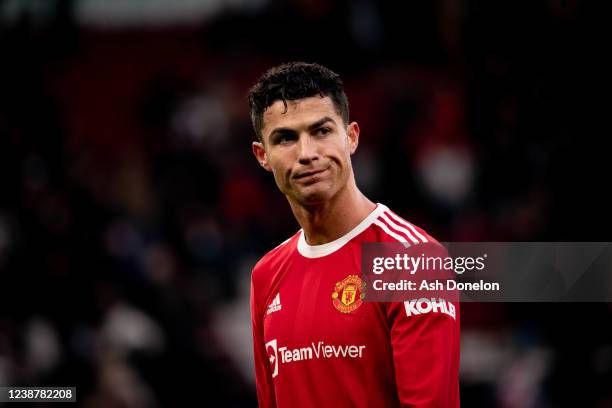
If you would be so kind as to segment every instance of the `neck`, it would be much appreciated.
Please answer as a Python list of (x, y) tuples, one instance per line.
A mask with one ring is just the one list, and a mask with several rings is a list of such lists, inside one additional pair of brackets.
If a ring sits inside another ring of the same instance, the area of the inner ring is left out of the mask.
[(289, 202), (294, 215), (304, 232), (306, 242), (310, 245), (319, 245), (327, 243), (339, 238), (347, 233), (355, 227), (373, 211), (376, 205), (363, 195), (352, 181), (344, 189), (340, 191), (331, 199), (323, 203), (311, 205), (303, 205), (289, 198)]

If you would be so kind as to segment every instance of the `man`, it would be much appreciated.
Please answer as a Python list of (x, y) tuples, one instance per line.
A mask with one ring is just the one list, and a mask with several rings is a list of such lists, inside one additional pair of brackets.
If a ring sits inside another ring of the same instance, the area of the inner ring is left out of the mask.
[(356, 185), (350, 158), (358, 146), (360, 131), (357, 122), (349, 122), (349, 108), (342, 82), (337, 74), (318, 64), (290, 63), (273, 68), (264, 74), (248, 94), (252, 121), (258, 140), (252, 144), (253, 153), (262, 167), (273, 173), (277, 186), (287, 199), (301, 230), (263, 257), (253, 269), (251, 287), (251, 308), (258, 398), (260, 407), (458, 407), (459, 324), (458, 305), (454, 305), (454, 313), (443, 313), (441, 308), (434, 308), (429, 313), (411, 314), (406, 304), (399, 302), (380, 303), (364, 302), (360, 276), (362, 242), (407, 242), (412, 245), (436, 241), (421, 229), (405, 221), (381, 204), (375, 204), (362, 194)]

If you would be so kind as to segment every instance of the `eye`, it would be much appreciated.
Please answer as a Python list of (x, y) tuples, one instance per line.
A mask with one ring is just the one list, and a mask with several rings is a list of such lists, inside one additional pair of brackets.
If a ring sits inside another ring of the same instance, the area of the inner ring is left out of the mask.
[(316, 130), (316, 133), (320, 135), (326, 135), (330, 133), (331, 131), (332, 130), (328, 127), (321, 127)]
[(285, 135), (286, 136), (282, 136), (277, 139), (277, 143), (280, 144), (286, 144), (290, 143), (293, 139), (294, 138), (289, 137)]
[(289, 144), (297, 139), (297, 135), (293, 133), (287, 132), (283, 132), (285, 133), (280, 133), (276, 135), (273, 139), (273, 144), (277, 144), (284, 145)]

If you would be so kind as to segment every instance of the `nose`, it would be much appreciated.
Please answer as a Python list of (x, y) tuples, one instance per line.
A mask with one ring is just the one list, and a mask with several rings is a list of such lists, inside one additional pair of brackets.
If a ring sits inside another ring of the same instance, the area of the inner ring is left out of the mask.
[(302, 135), (299, 139), (299, 152), (298, 157), (299, 163), (303, 165), (308, 164), (313, 161), (319, 159), (317, 144), (308, 134)]

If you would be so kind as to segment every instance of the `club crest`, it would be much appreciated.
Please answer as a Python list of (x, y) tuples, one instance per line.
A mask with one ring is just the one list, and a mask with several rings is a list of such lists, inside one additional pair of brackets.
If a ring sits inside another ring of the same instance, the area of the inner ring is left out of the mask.
[(332, 302), (335, 308), (342, 313), (351, 313), (361, 306), (365, 295), (363, 292), (364, 286), (360, 277), (356, 275), (349, 275), (344, 280), (336, 283), (332, 295)]

